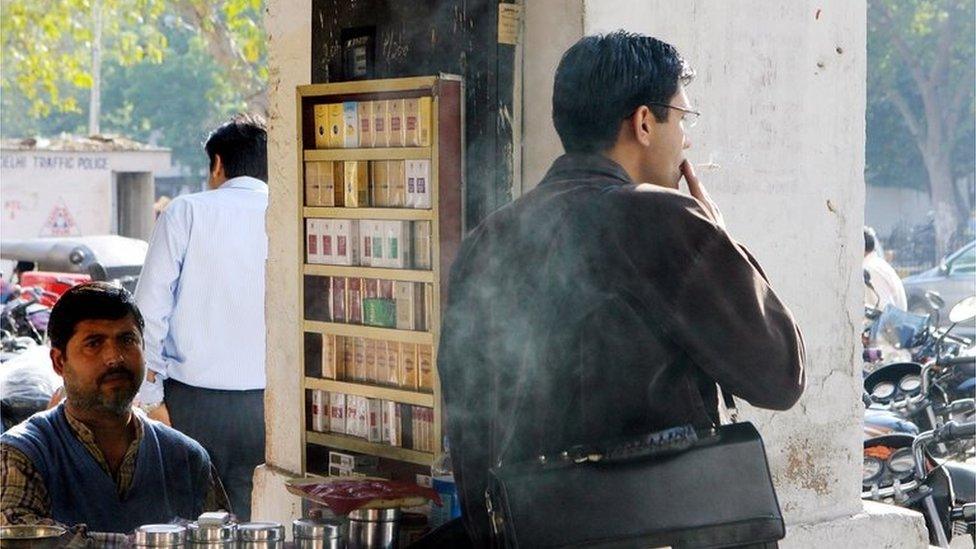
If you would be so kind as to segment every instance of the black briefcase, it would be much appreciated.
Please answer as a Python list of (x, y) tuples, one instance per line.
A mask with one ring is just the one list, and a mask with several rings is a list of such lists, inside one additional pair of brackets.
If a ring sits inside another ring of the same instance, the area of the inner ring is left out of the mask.
[(785, 529), (760, 435), (751, 423), (743, 422), (698, 432), (688, 425), (629, 440), (608, 442), (595, 447), (578, 447), (553, 455), (492, 469), (485, 496), (495, 544), (505, 547), (657, 547), (662, 546), (704, 548), (771, 543), (784, 538)]

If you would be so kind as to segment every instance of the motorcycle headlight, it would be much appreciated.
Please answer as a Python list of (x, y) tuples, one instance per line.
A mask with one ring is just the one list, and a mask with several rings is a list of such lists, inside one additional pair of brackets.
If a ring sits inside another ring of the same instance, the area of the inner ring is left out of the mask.
[(865, 456), (863, 461), (862, 480), (862, 485), (869, 486), (877, 482), (881, 477), (883, 472), (884, 466), (883, 462), (879, 459), (875, 457)]
[(885, 381), (877, 384), (873, 389), (871, 395), (875, 400), (881, 402), (889, 400), (894, 395), (896, 388), (894, 383)]
[(912, 375), (907, 375), (902, 378), (899, 383), (899, 388), (906, 393), (917, 393), (921, 387), (921, 379), (919, 375), (910, 374)]
[(904, 480), (912, 475), (914, 470), (914, 459), (910, 448), (903, 448), (894, 452), (888, 459), (888, 468), (894, 477), (900, 480)]

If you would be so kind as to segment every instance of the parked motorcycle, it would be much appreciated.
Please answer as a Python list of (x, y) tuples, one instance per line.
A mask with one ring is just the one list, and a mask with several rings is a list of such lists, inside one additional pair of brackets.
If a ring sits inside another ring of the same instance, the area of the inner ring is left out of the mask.
[(953, 536), (968, 534), (976, 544), (976, 499), (973, 493), (976, 489), (976, 470), (970, 465), (939, 462), (932, 453), (934, 446), (951, 445), (960, 441), (972, 441), (976, 435), (976, 423), (970, 422), (962, 424), (950, 422), (943, 426), (917, 435), (894, 434), (867, 439), (864, 443), (864, 451), (862, 481), (862, 499), (868, 499), (912, 509), (922, 513), (929, 533), (930, 543), (947, 549)]

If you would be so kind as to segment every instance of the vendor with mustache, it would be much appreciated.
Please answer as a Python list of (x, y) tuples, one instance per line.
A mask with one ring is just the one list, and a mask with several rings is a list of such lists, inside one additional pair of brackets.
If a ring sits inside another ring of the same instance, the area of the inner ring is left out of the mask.
[(58, 524), (69, 526), (85, 523), (90, 531), (127, 533), (144, 524), (169, 522), (176, 518), (195, 520), (202, 512), (228, 508), (226, 497), (213, 472), (209, 456), (200, 444), (179, 432), (132, 410), (132, 401), (144, 378), (143, 337), (144, 321), (130, 294), (122, 288), (99, 282), (75, 286), (62, 296), (51, 312), (48, 329), (53, 367), (64, 380), (66, 400), (52, 409), (37, 414), (0, 436), (0, 524)]

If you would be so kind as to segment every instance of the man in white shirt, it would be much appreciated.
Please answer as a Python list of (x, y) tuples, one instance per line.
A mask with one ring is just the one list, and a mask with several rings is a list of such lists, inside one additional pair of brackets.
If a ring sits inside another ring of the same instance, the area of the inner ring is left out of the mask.
[(208, 452), (226, 488), (234, 512), (241, 521), (249, 520), (253, 469), (264, 461), (264, 407), (265, 369), (264, 270), (267, 253), (265, 216), (268, 200), (267, 173), (267, 141), (265, 123), (259, 116), (239, 115), (212, 132), (204, 145), (210, 161), (209, 191), (181, 196), (172, 201), (157, 220), (135, 295), (146, 321), (145, 342), (147, 374), (138, 398), (150, 416), (165, 422), (200, 442)]
[(907, 300), (905, 290), (902, 281), (894, 270), (876, 250), (877, 237), (875, 231), (870, 227), (864, 226), (864, 233), (865, 246), (862, 267), (870, 276), (870, 287), (866, 288), (865, 304), (880, 309), (884, 309), (886, 305), (891, 304), (900, 309), (907, 310)]

